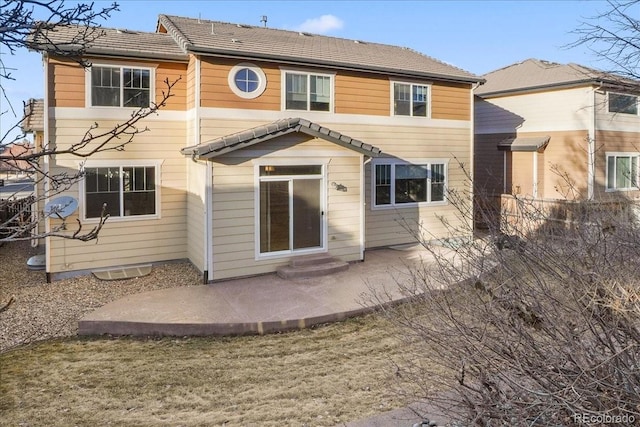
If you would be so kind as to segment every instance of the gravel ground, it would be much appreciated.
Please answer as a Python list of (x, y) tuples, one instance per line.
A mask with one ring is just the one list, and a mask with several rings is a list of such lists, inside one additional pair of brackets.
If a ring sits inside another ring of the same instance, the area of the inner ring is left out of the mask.
[(7, 309), (0, 313), (0, 352), (35, 341), (58, 337), (77, 335), (77, 321), (88, 312), (126, 295), (164, 288), (198, 285), (202, 283), (201, 274), (189, 263), (174, 263), (153, 267), (151, 274), (140, 278), (112, 281), (101, 281), (90, 275), (57, 281), (47, 284), (44, 272), (27, 270), (26, 262), (29, 257), (42, 252), (42, 248), (32, 249), (28, 241), (7, 243), (0, 247), (0, 307), (4, 306), (13, 297), (13, 302)]

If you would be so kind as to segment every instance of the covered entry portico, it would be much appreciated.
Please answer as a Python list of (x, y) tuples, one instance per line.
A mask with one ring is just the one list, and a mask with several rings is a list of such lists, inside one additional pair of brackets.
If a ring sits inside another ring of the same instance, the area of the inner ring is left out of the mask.
[(289, 261), (293, 256), (328, 252), (344, 261), (363, 260), (364, 244), (364, 157), (377, 157), (382, 154), (377, 148), (301, 118), (289, 118), (222, 137), (200, 145), (186, 148), (181, 151), (197, 161), (206, 160), (206, 167), (211, 168), (211, 190), (204, 195), (211, 198), (211, 226), (203, 231), (210, 234), (211, 256), (206, 264), (209, 275), (209, 281), (272, 272)]

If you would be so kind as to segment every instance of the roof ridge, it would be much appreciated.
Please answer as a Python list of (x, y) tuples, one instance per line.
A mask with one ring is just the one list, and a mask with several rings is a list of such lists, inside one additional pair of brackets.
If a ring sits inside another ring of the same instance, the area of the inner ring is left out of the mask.
[[(190, 17), (175, 15), (160, 15), (169, 19), (173, 18), (177, 18), (204, 23), (215, 23), (234, 26), (239, 26), (242, 28), (251, 28), (255, 29), (273, 31), (305, 35), (352, 42), (362, 44), (383, 46), (402, 49), (409, 50), (419, 53), (431, 59), (435, 59), (431, 57), (411, 48), (403, 46), (377, 42), (361, 39), (357, 39), (327, 35), (306, 31), (286, 29), (247, 24), (236, 22), (232, 22)], [(450, 66), (452, 65), (438, 60), (437, 61)], [(459, 69), (462, 71), (468, 72), (467, 70)]]
[(158, 22), (163, 24), (162, 25), (166, 28), (168, 33), (185, 53), (188, 53), (189, 48), (193, 45), (192, 41), (181, 31), (178, 28), (171, 19), (171, 16), (163, 14), (158, 15)]

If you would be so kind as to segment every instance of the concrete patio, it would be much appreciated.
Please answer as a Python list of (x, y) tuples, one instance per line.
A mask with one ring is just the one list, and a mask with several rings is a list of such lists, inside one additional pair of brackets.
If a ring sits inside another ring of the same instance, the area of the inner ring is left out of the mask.
[(367, 251), (364, 262), (355, 263), (346, 271), (322, 277), (302, 279), (281, 279), (275, 274), (218, 282), (208, 285), (174, 288), (132, 295), (106, 305), (90, 313), (79, 321), (79, 335), (186, 336), (261, 334), (304, 328), (318, 324), (337, 321), (371, 311), (376, 307), (370, 297), (374, 291), (378, 293), (385, 292), (394, 303), (408, 297), (398, 289), (398, 283), (408, 282), (407, 266), (422, 263), (433, 262), (433, 256), (418, 244), (411, 246)]

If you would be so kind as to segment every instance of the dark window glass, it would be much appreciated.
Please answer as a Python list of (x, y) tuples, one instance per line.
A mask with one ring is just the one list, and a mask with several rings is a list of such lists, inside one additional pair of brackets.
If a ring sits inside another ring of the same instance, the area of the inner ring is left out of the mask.
[(244, 92), (248, 93), (253, 92), (257, 90), (260, 82), (257, 74), (252, 70), (247, 68), (243, 68), (236, 73), (234, 80), (237, 88)]
[(629, 114), (638, 115), (638, 96), (627, 95), (621, 94), (609, 93), (609, 112)]
[[(115, 217), (122, 216), (151, 215), (156, 213), (155, 167), (126, 167), (120, 168), (109, 167), (105, 168), (85, 168), (85, 218), (96, 218), (100, 216), (103, 204), (107, 203), (107, 213)], [(121, 199), (124, 204), (121, 206)]]

